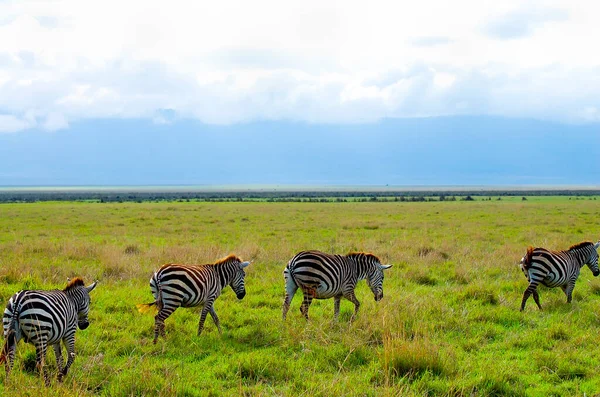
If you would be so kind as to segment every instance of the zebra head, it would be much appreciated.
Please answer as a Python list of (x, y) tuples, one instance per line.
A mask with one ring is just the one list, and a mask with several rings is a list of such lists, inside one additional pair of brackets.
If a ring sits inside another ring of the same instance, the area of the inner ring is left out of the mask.
[(374, 264), (373, 270), (369, 273), (367, 278), (367, 282), (374, 295), (375, 301), (380, 301), (383, 297), (383, 290), (384, 270), (389, 269), (393, 265), (383, 265), (378, 262)]
[(587, 262), (587, 264), (590, 269), (595, 277), (599, 275), (600, 275), (600, 270), (598, 264), (598, 254), (597, 250), (600, 245), (600, 241), (596, 243), (595, 243), (592, 250), (591, 254)]
[(89, 293), (97, 286), (97, 281), (86, 287), (82, 279), (78, 277), (70, 281), (64, 291), (70, 297), (76, 308), (78, 315), (78, 328), (82, 330), (86, 329), (89, 325), (88, 315), (90, 306), (90, 298)]
[(245, 272), (243, 269), (248, 266), (251, 262), (237, 262), (235, 267), (233, 276), (229, 284), (235, 293), (238, 299), (243, 299), (246, 294), (245, 285)]

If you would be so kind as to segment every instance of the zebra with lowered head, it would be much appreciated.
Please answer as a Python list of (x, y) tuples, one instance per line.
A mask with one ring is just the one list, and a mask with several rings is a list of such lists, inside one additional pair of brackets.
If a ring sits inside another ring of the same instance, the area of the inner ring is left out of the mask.
[(223, 289), (228, 285), (233, 289), (238, 299), (243, 299), (246, 293), (244, 281), (245, 277), (244, 268), (248, 266), (251, 262), (243, 262), (238, 256), (230, 255), (213, 264), (197, 265), (166, 264), (153, 274), (150, 280), (150, 288), (155, 300), (150, 303), (137, 305), (140, 311), (143, 312), (155, 305), (159, 311), (155, 316), (154, 339), (153, 343), (157, 344), (158, 336), (165, 336), (165, 326), (164, 321), (179, 307), (193, 307), (202, 306), (198, 328), (198, 336), (202, 332), (207, 314), (210, 314), (220, 334), (221, 329), (219, 320), (213, 306), (214, 302), (220, 295)]
[(283, 319), (285, 320), (291, 302), (298, 288), (302, 290), (304, 298), (300, 311), (308, 321), (308, 310), (313, 299), (323, 299), (334, 298), (334, 318), (338, 320), (341, 298), (346, 298), (356, 306), (351, 321), (356, 317), (360, 304), (355, 295), (354, 291), (358, 281), (366, 279), (376, 301), (383, 299), (383, 290), (384, 270), (389, 268), (393, 265), (382, 265), (378, 257), (372, 254), (360, 252), (343, 255), (334, 255), (316, 251), (302, 251), (295, 255), (288, 263), (284, 271), (286, 293), (283, 305)]
[(573, 290), (581, 269), (585, 264), (589, 267), (594, 276), (598, 276), (600, 272), (598, 265), (598, 254), (597, 250), (600, 245), (600, 242), (595, 243), (589, 242), (583, 242), (572, 246), (568, 250), (558, 251), (553, 251), (541, 248), (528, 247), (526, 255), (521, 259), (520, 267), (529, 282), (528, 286), (524, 292), (520, 310), (523, 311), (529, 297), (533, 295), (534, 300), (541, 311), (542, 308), (539, 299), (539, 295), (537, 291), (537, 285), (542, 284), (549, 288), (560, 286), (567, 298), (567, 303), (571, 303)]
[[(86, 287), (83, 280), (78, 277), (69, 281), (64, 290), (27, 290), (19, 291), (10, 298), (3, 315), (3, 326), (5, 342), (0, 357), (0, 364), (4, 362), (7, 379), (13, 365), (17, 343), (22, 339), (36, 347), (36, 367), (43, 376), (46, 385), (50, 384), (45, 365), (47, 346), (52, 345), (54, 349), (58, 368), (58, 380), (62, 382), (75, 358), (75, 332), (78, 327), (83, 330), (89, 326), (88, 316), (90, 305), (89, 293), (96, 287), (97, 281)], [(61, 340), (67, 349), (67, 362), (64, 366), (61, 348)]]

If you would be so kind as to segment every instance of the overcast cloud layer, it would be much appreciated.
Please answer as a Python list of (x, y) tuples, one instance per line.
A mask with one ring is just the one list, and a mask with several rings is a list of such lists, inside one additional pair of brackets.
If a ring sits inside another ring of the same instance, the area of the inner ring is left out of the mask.
[(305, 121), (311, 123), (371, 123), (383, 118), (458, 115), (488, 115), (541, 119), (572, 123), (600, 122), (600, 23), (600, 2), (588, 1), (357, 1), (100, 1), (64, 0), (52, 1), (0, 1), (0, 134), (38, 128), (51, 131), (68, 128), (73, 122), (94, 118), (147, 118), (159, 124), (189, 118), (210, 124), (231, 124), (261, 120)]

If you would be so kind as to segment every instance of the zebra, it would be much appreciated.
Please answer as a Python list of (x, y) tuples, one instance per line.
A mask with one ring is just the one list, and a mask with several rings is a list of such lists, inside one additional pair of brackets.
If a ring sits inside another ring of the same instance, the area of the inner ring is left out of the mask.
[(383, 299), (383, 288), (384, 270), (389, 268), (393, 265), (382, 265), (378, 257), (370, 253), (358, 252), (352, 252), (346, 255), (333, 255), (313, 250), (299, 252), (288, 263), (284, 271), (286, 295), (283, 304), (283, 320), (285, 321), (291, 302), (298, 288), (302, 289), (304, 297), (300, 310), (304, 317), (308, 320), (308, 311), (313, 298), (320, 299), (334, 298), (334, 319), (338, 320), (341, 298), (343, 297), (354, 303), (355, 309), (350, 321), (355, 320), (360, 304), (355, 295), (354, 290), (358, 281), (366, 279), (368, 284), (374, 295), (375, 301)]
[[(46, 386), (51, 385), (44, 365), (48, 345), (53, 345), (58, 369), (58, 381), (62, 382), (75, 358), (75, 332), (77, 328), (85, 330), (89, 325), (90, 292), (96, 287), (97, 281), (86, 287), (84, 282), (81, 278), (77, 277), (68, 282), (64, 290), (23, 290), (16, 293), (10, 298), (3, 315), (3, 326), (5, 342), (0, 357), (0, 364), (4, 362), (7, 380), (12, 368), (17, 344), (22, 339), (36, 347), (36, 369), (43, 375)], [(62, 341), (67, 350), (67, 362), (64, 366), (60, 342)]]
[(222, 333), (220, 322), (214, 309), (213, 304), (227, 285), (231, 286), (238, 299), (243, 299), (246, 293), (244, 282), (245, 274), (244, 270), (251, 262), (244, 262), (238, 257), (232, 254), (212, 264), (198, 265), (164, 264), (150, 279), (150, 288), (155, 301), (150, 303), (136, 305), (141, 313), (156, 305), (158, 312), (155, 317), (154, 338), (153, 343), (157, 344), (158, 336), (165, 336), (165, 326), (164, 321), (179, 307), (192, 307), (203, 306), (200, 316), (197, 336), (201, 334), (207, 314), (209, 313), (218, 329), (219, 333)]
[(534, 300), (540, 310), (542, 309), (539, 299), (539, 295), (537, 291), (537, 287), (540, 283), (548, 287), (555, 287), (560, 286), (567, 298), (567, 303), (571, 303), (573, 290), (581, 269), (585, 264), (589, 267), (594, 276), (598, 276), (600, 272), (598, 265), (598, 254), (597, 250), (600, 245), (600, 241), (595, 244), (591, 242), (583, 242), (571, 246), (568, 250), (558, 251), (553, 251), (542, 248), (528, 247), (526, 255), (521, 259), (520, 267), (529, 282), (528, 286), (524, 292), (520, 310), (523, 311), (526, 303), (530, 295), (533, 295)]

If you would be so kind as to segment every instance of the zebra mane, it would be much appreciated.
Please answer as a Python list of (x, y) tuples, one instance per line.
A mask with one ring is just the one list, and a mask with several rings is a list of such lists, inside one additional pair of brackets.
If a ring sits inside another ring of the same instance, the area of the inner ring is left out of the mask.
[(82, 278), (78, 277), (75, 277), (69, 281), (67, 285), (63, 291), (65, 291), (65, 292), (79, 286), (85, 286), (85, 284)]
[(371, 253), (365, 252), (350, 252), (345, 256), (350, 257), (355, 257), (364, 256), (364, 257), (378, 262), (379, 263), (381, 262), (379, 258), (375, 255)]
[(233, 254), (228, 255), (228, 256), (221, 259), (220, 259), (213, 264), (209, 265), (210, 266), (218, 265), (230, 262), (236, 261), (241, 263), (242, 261), (240, 258)]
[(588, 241), (584, 241), (586, 242), (583, 242), (573, 245), (569, 247), (569, 251), (578, 249), (583, 248), (587, 246), (593, 245), (594, 243)]

